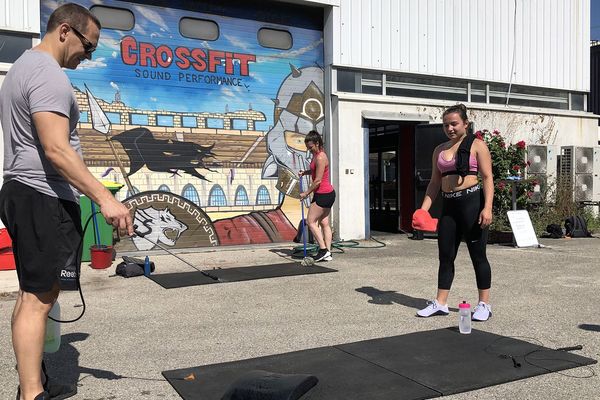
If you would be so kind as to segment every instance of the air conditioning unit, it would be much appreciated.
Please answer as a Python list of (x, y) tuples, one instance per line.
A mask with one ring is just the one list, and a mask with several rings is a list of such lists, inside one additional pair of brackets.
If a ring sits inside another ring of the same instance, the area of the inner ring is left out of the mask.
[(530, 164), (527, 168), (527, 178), (532, 179), (538, 182), (534, 187), (532, 196), (530, 202), (540, 202), (545, 198), (551, 199), (553, 194), (553, 190), (556, 180), (558, 165), (559, 146), (555, 145), (529, 145), (527, 148), (527, 160)]
[(574, 201), (592, 201), (594, 189), (594, 181), (593, 177), (594, 171), (594, 147), (562, 146), (559, 164), (559, 174), (560, 178), (572, 183), (574, 192)]

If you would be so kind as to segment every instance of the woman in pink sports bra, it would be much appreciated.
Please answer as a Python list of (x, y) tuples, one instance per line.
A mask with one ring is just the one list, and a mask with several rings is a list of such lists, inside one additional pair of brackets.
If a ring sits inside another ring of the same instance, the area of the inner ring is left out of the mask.
[[(461, 240), (465, 239), (475, 272), (479, 299), (472, 315), (473, 321), (486, 321), (491, 315), (491, 307), (489, 303), (491, 280), (491, 270), (486, 254), (488, 228), (492, 220), (492, 204), (494, 191), (491, 158), (490, 153), (484, 141), (476, 139), (469, 133), (469, 124), (466, 107), (460, 104), (447, 108), (443, 114), (443, 130), (450, 140), (438, 146), (434, 151), (432, 159), (432, 176), (420, 209), (428, 211), (440, 190), (443, 199), (442, 214), (437, 224), (439, 256), (438, 285), (436, 298), (423, 309), (417, 312), (417, 316), (424, 317), (449, 314), (447, 302), (455, 271), (454, 263)], [(482, 184), (480, 187), (478, 175), (481, 177)]]
[(300, 194), (301, 201), (313, 193), (313, 197), (308, 211), (307, 224), (313, 235), (319, 245), (319, 250), (314, 258), (317, 261), (328, 261), (332, 260), (331, 250), (332, 236), (332, 231), (329, 222), (329, 216), (331, 209), (336, 197), (335, 191), (330, 182), (329, 163), (327, 156), (323, 150), (323, 141), (321, 135), (317, 132), (313, 130), (306, 135), (305, 142), (306, 147), (312, 154), (312, 159), (309, 170), (299, 172), (300, 176), (311, 174), (312, 182), (308, 189)]

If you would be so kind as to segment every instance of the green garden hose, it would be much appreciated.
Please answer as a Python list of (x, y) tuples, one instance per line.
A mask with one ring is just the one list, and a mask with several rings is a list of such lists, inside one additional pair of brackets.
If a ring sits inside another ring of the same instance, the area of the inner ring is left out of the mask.
[[(379, 244), (372, 246), (368, 246), (360, 245), (359, 241), (351, 240), (346, 241), (342, 240), (332, 242), (332, 253), (345, 253), (344, 248), (361, 248), (365, 249), (370, 248), (381, 248), (386, 247), (386, 244), (373, 237), (368, 238)], [(297, 246), (293, 248), (293, 252), (292, 257), (303, 257), (304, 246)], [(306, 250), (308, 254), (312, 255), (318, 251), (319, 247), (317, 244), (307, 244)], [(333, 249), (338, 250), (334, 252)]]

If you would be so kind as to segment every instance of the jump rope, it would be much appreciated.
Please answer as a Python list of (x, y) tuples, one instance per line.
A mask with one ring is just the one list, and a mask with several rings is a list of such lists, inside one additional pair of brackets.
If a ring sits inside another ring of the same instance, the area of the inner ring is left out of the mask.
[[(195, 266), (158, 243), (156, 243), (145, 237), (145, 235), (137, 230), (137, 226), (134, 224), (134, 232), (136, 236), (140, 237), (157, 246), (161, 249), (207, 277), (216, 281), (225, 282), (222, 279), (210, 273)], [(81, 263), (76, 263), (76, 277), (77, 287), (82, 305), (82, 310), (80, 315), (73, 319), (67, 320), (61, 320), (48, 316), (50, 320), (60, 323), (73, 323), (82, 318), (86, 310), (86, 305), (82, 290), (80, 281), (81, 273)], [(86, 220), (82, 233), (82, 237), (77, 248), (77, 255), (82, 251), (85, 232), (87, 231), (90, 222), (94, 219), (97, 214), (101, 214), (101, 211), (94, 211)]]

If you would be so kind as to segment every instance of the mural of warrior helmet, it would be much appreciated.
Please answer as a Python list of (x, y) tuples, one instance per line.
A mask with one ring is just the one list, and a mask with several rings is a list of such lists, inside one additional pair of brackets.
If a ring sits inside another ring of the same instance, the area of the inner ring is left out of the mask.
[[(304, 138), (309, 131), (315, 130), (322, 134), (324, 125), (324, 110), (323, 69), (316, 67), (307, 67), (299, 69), (290, 64), (291, 72), (284, 80), (279, 89), (275, 102), (274, 119), (274, 126), (267, 134), (267, 148), (270, 155), (263, 166), (262, 175), (263, 179), (278, 179), (277, 187), (282, 193), (297, 198), (299, 197), (298, 172), (309, 168), (312, 155), (306, 149)], [(304, 188), (308, 187), (308, 176), (303, 183)]]

